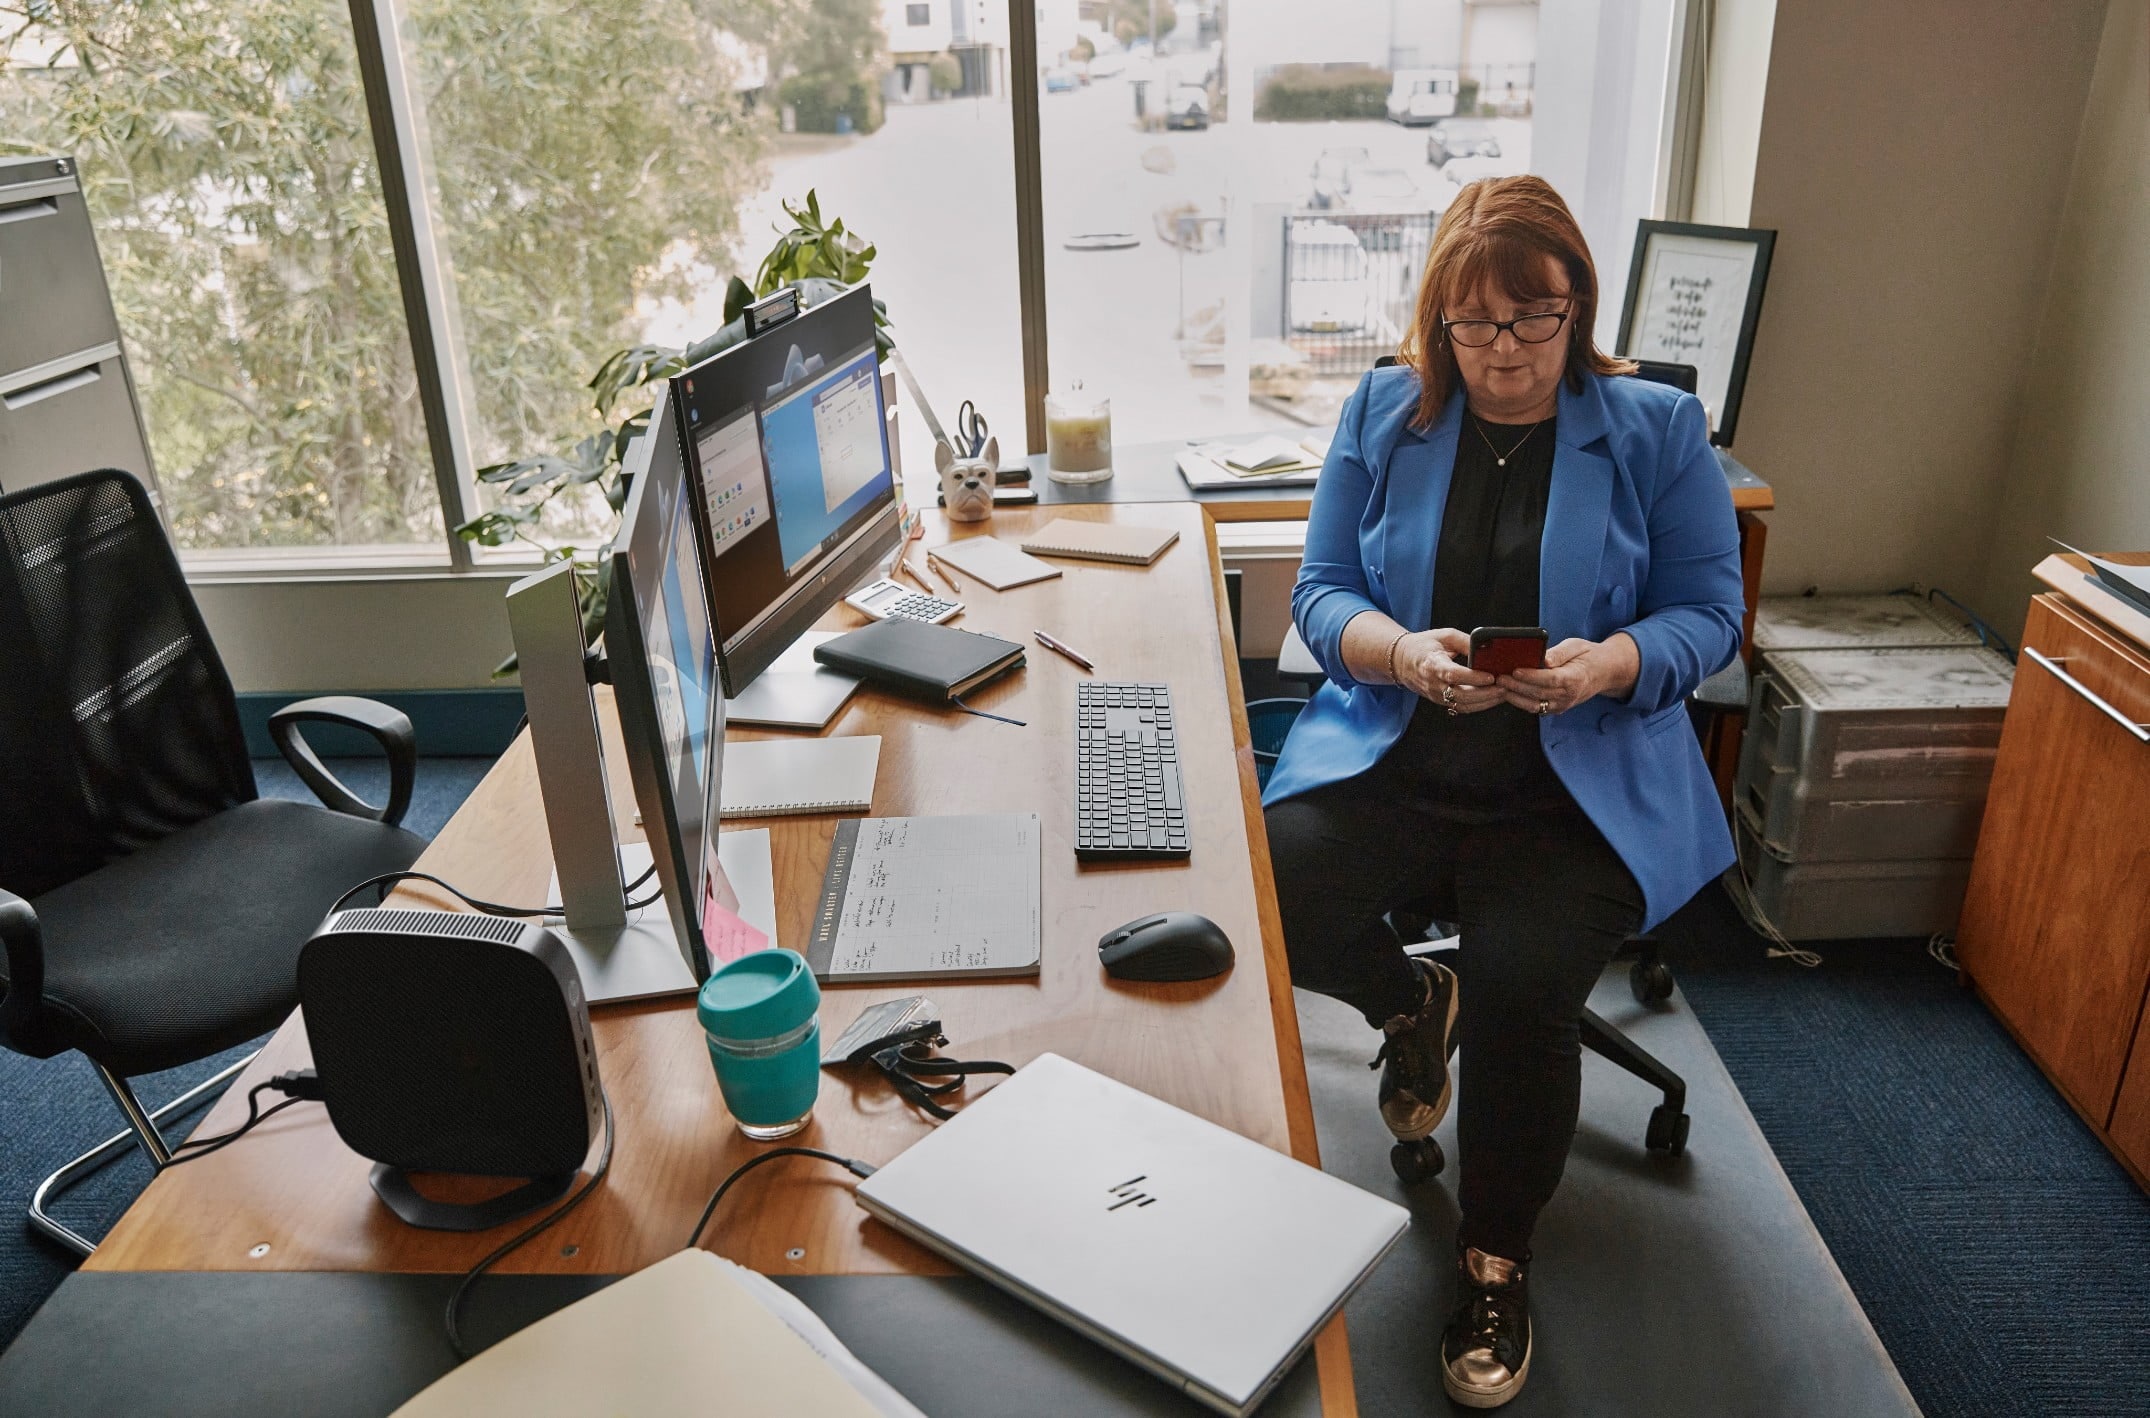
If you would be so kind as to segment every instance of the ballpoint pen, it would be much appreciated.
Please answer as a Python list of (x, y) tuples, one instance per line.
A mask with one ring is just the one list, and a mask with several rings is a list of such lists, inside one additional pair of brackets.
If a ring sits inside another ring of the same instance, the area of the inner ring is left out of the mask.
[(1065, 657), (1087, 671), (1094, 671), (1095, 667), (1092, 661), (1071, 647), (1040, 630), (1034, 630), (1034, 636), (1039, 644)]
[(947, 583), (952, 593), (961, 594), (963, 589), (949, 566), (932, 552), (927, 551), (927, 565)]

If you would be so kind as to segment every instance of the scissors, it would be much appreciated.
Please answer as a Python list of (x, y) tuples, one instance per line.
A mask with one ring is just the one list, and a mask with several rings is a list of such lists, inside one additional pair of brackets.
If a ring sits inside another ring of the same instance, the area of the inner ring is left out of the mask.
[(960, 406), (956, 420), (956, 446), (965, 458), (975, 458), (981, 454), (987, 441), (989, 432), (988, 425), (971, 400), (966, 399)]

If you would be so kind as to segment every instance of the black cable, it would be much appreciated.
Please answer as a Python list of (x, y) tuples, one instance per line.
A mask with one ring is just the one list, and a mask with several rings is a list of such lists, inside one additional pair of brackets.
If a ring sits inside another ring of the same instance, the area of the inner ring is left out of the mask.
[(490, 1253), (467, 1271), (446, 1304), (445, 1325), (449, 1344), (459, 1360), (470, 1358), (472, 1353), (464, 1344), (458, 1324), (459, 1309), (472, 1286), (491, 1267), (516, 1249), (554, 1225), (581, 1204), (607, 1176), (613, 1155), (616, 1131), (609, 1094), (600, 1089), (604, 1107), (604, 1143), (597, 1162), (587, 1182), (562, 1205)]
[(691, 1249), (698, 1245), (702, 1235), (722, 1199), (731, 1187), (747, 1173), (759, 1166), (790, 1156), (806, 1156), (839, 1165), (862, 1179), (872, 1176), (877, 1168), (867, 1163), (815, 1148), (787, 1146), (774, 1149), (756, 1156), (741, 1164), (719, 1184), (686, 1243), (686, 1248)]
[[(510, 918), (531, 918), (564, 915), (564, 908), (557, 905), (534, 908), (515, 907), (487, 901), (467, 894), (439, 877), (421, 871), (408, 870), (381, 874), (358, 883), (340, 896), (326, 914), (333, 915), (351, 898), (369, 887), (381, 888), (376, 902), (385, 901), (388, 887), (405, 880), (421, 880), (440, 888), (480, 913)], [(624, 904), (626, 910), (642, 909), (663, 900), (661, 891), (640, 900), (629, 899)], [(655, 871), (654, 861), (653, 865), (624, 889), (629, 892), (646, 882)]]
[[(207, 1138), (190, 1139), (173, 1148), (173, 1155), (165, 1164), (166, 1168), (197, 1160), (233, 1143), (270, 1118), (299, 1102), (319, 1100), (318, 1084), (312, 1069), (283, 1074), (254, 1085), (248, 1092), (248, 1115), (246, 1121), (230, 1132)], [(264, 1111), (260, 1110), (260, 1094), (271, 1090), (290, 1094), (285, 1100)]]

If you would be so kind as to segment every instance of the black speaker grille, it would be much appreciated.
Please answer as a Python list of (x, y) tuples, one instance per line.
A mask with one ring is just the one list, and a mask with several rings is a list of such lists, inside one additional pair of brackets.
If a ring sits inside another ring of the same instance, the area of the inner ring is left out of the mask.
[(525, 929), (524, 922), (508, 918), (467, 912), (449, 912), (421, 909), (368, 908), (340, 912), (325, 929), (332, 932), (412, 933), (437, 937), (452, 937), (512, 944), (520, 940)]
[(410, 1169), (519, 1177), (571, 1171), (581, 1164), (592, 1140), (594, 1081), (584, 1068), (590, 1049), (587, 1014), (566, 951), (543, 928), (483, 916), (415, 910), (347, 911), (306, 945), (299, 961), (299, 988), (308, 1036), (332, 1121), (348, 1146), (371, 1159)]

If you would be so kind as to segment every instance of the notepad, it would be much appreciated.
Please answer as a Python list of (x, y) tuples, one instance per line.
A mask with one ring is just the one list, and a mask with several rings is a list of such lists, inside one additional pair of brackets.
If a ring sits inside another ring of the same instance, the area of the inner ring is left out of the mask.
[(1156, 561), (1179, 537), (1178, 531), (1123, 523), (1107, 523), (1058, 518), (1024, 540), (1023, 549), (1034, 553), (1148, 566)]
[(1249, 472), (1266, 472), (1305, 467), (1318, 460), (1310, 459), (1308, 452), (1298, 443), (1273, 435), (1226, 449), (1222, 459), (1228, 467)]
[(996, 592), (1060, 576), (1061, 570), (1026, 554), (1015, 546), (990, 536), (965, 538), (932, 548), (933, 554), (962, 574), (975, 577)]
[(784, 1414), (791, 1418), (922, 1418), (918, 1410), (854, 1356), (814, 1313), (769, 1280), (706, 1251), (692, 1248), (675, 1254), (527, 1327), (445, 1375), (397, 1410), (393, 1418), (580, 1418), (584, 1415), (632, 1414), (639, 1418), (697, 1418), (713, 1413)]
[(849, 819), (840, 824), (831, 851), (807, 956), (817, 978), (828, 984), (1038, 974), (1041, 960), (1040, 823), (1037, 814)]
[(871, 806), (882, 739), (876, 735), (797, 739), (726, 743), (721, 778), (722, 815), (725, 819), (832, 812), (865, 812)]

